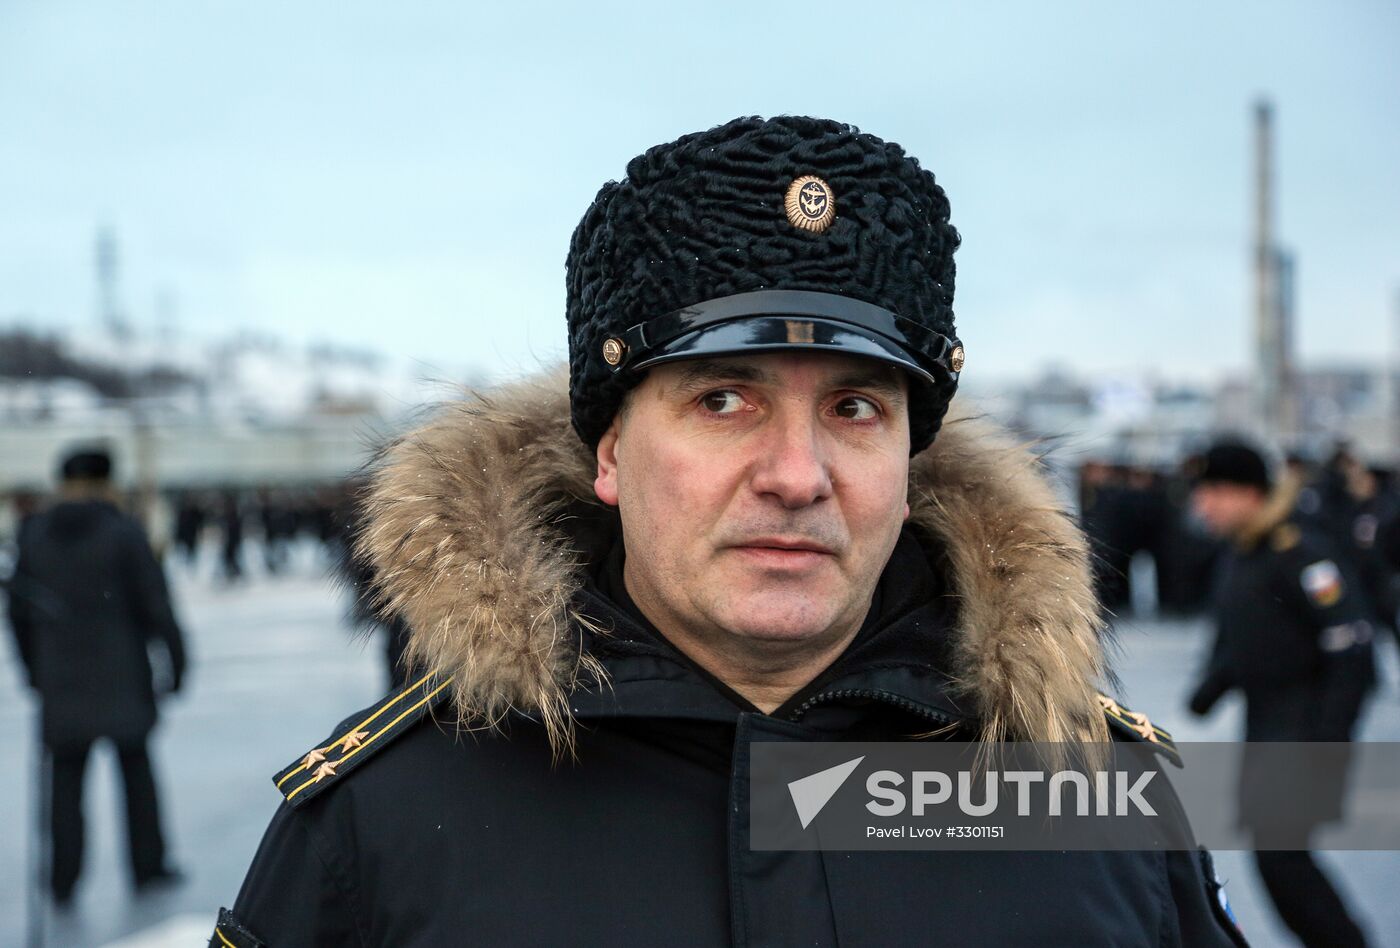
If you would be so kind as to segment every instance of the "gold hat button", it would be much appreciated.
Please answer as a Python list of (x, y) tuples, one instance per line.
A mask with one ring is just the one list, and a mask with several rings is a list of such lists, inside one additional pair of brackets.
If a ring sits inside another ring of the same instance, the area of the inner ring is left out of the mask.
[(784, 205), (788, 220), (794, 226), (813, 233), (821, 233), (829, 227), (835, 216), (835, 196), (830, 186), (820, 177), (808, 175), (795, 179), (790, 185), (786, 193)]
[(965, 349), (960, 345), (954, 348), (950, 356), (950, 367), (954, 373), (960, 373), (964, 367), (965, 361)]
[(616, 366), (620, 364), (624, 357), (626, 352), (626, 345), (620, 339), (614, 338), (609, 338), (602, 344), (602, 354), (605, 361), (611, 366)]

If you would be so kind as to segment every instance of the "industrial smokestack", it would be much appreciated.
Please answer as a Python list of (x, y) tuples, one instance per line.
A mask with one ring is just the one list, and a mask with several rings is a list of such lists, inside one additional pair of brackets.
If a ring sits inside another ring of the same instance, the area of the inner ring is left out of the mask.
[(1278, 401), (1278, 433), (1291, 439), (1301, 433), (1299, 414), (1300, 407), (1297, 391), (1293, 354), (1296, 320), (1296, 265), (1294, 253), (1278, 247), (1274, 256), (1274, 293), (1277, 387), (1280, 394)]
[(1273, 117), (1271, 103), (1261, 98), (1254, 105), (1255, 171), (1254, 257), (1255, 287), (1254, 323), (1255, 327), (1255, 391), (1257, 415), (1267, 436), (1274, 439), (1294, 434), (1293, 395), (1290, 383), (1290, 343), (1292, 314), (1291, 258), (1286, 258), (1276, 245), (1274, 234), (1273, 181)]

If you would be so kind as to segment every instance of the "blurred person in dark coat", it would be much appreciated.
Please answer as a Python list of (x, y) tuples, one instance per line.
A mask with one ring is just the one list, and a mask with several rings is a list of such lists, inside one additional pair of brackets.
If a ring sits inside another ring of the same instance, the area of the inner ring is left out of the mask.
[(345, 486), (345, 500), (338, 514), (344, 538), (337, 573), (351, 593), (350, 626), (365, 635), (383, 633), (385, 665), (391, 691), (401, 691), (409, 686), (411, 680), (407, 651), (411, 630), (405, 619), (397, 614), (386, 614), (380, 609), (382, 592), (377, 585), (374, 567), (367, 557), (354, 554), (354, 542), (365, 526), (365, 512), (361, 503), (368, 483), (356, 479)]
[(232, 584), (242, 578), (243, 516), (238, 497), (232, 490), (223, 495), (221, 511), (222, 543), (222, 560), (225, 579)]
[(193, 564), (197, 561), (200, 538), (206, 521), (206, 512), (199, 497), (192, 492), (185, 492), (180, 497), (177, 514), (175, 535), (176, 543), (188, 563)]
[(1126, 468), (1088, 461), (1081, 470), (1080, 497), (1081, 522), (1092, 548), (1095, 585), (1099, 601), (1112, 613), (1124, 612), (1131, 601), (1130, 574), (1132, 543), (1125, 530), (1130, 522), (1126, 513), (1131, 502), (1126, 484)]
[(1333, 752), (1326, 767), (1310, 773), (1281, 772), (1264, 748), (1246, 752), (1240, 786), (1241, 823), (1254, 832), (1257, 869), (1282, 919), (1306, 945), (1363, 945), (1365, 936), (1307, 849), (1307, 837), (1317, 824), (1341, 816), (1350, 741), (1372, 682), (1372, 620), (1352, 570), (1331, 538), (1296, 510), (1300, 484), (1289, 478), (1274, 487), (1264, 457), (1246, 444), (1223, 442), (1207, 451), (1193, 494), (1194, 509), (1211, 531), (1230, 541), (1219, 565), (1214, 591), (1217, 637), (1206, 675), (1189, 701), (1192, 712), (1205, 715), (1228, 690), (1241, 689), (1246, 699), (1246, 742), (1328, 742)]
[(263, 559), (269, 575), (277, 575), (287, 566), (290, 545), (296, 534), (296, 516), (283, 492), (264, 487), (258, 493), (257, 514), (263, 534)]
[[(48, 807), (52, 849), (49, 883), (57, 903), (68, 904), (80, 873), (84, 841), (82, 794), (87, 761), (94, 742), (104, 737), (115, 743), (124, 781), (132, 877), (138, 891), (179, 877), (166, 863), (156, 787), (146, 744), (157, 719), (157, 692), (179, 690), (186, 663), (181, 633), (173, 614), (162, 571), (139, 524), (116, 508), (110, 487), (111, 459), (104, 451), (75, 452), (63, 462), (60, 500), (51, 509), (33, 516), (22, 533), (9, 602), (10, 619), (23, 665), (41, 706), (41, 736), (50, 770)], [(156, 684), (151, 652), (153, 644), (163, 653), (162, 685)]]
[(1367, 466), (1359, 461), (1353, 461), (1345, 471), (1347, 493), (1351, 502), (1341, 522), (1339, 542), (1345, 545), (1375, 615), (1386, 629), (1395, 633), (1397, 613), (1400, 609), (1400, 568), (1386, 552), (1382, 539), (1382, 527), (1400, 521), (1400, 499), (1390, 490), (1391, 472), (1383, 468)]
[(1394, 486), (1394, 474), (1389, 483), (1390, 499), (1395, 511), (1388, 518), (1378, 518), (1373, 545), (1376, 554), (1390, 575), (1390, 587), (1395, 595), (1393, 601), (1396, 607), (1396, 613), (1392, 618), (1396, 620), (1391, 627), (1400, 640), (1400, 497), (1396, 494)]
[(1193, 514), (1191, 507), (1191, 494), (1195, 484), (1195, 473), (1202, 459), (1197, 455), (1185, 460), (1179, 470), (1163, 478), (1162, 502), (1165, 506), (1161, 530), (1153, 549), (1158, 581), (1158, 608), (1161, 613), (1182, 616), (1199, 615), (1209, 608), (1210, 578), (1213, 574), (1220, 547), (1219, 539), (1211, 535)]

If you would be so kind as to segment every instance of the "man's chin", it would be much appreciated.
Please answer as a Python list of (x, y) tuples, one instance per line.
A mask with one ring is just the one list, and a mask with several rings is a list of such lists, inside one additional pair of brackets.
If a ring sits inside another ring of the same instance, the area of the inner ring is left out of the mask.
[(736, 636), (753, 641), (780, 643), (797, 643), (824, 639), (829, 636), (835, 616), (819, 616), (797, 609), (766, 609), (760, 606), (750, 608), (736, 608), (724, 627)]
[(736, 636), (752, 642), (766, 642), (774, 644), (794, 644), (822, 639), (828, 629), (798, 628), (785, 628), (769, 626), (759, 627), (748, 626), (744, 628), (729, 630)]

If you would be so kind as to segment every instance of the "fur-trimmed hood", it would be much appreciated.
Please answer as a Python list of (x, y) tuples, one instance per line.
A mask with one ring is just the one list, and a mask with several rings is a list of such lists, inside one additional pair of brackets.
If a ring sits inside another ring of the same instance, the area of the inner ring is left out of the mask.
[[(403, 616), (413, 629), (407, 657), (418, 668), (451, 680), (456, 713), (468, 725), (492, 724), (513, 708), (542, 718), (558, 748), (572, 728), (569, 692), (603, 678), (602, 665), (579, 647), (577, 594), (585, 568), (568, 535), (570, 508), (597, 503), (592, 490), (596, 460), (570, 427), (566, 376), (554, 373), (494, 390), (445, 408), (434, 420), (388, 446), (373, 473), (357, 548), (374, 568), (383, 609)], [(1035, 456), (987, 422), (952, 411), (935, 443), (910, 463), (910, 523), (941, 540), (959, 610), (947, 673), (959, 702), (974, 711), (983, 739), (1052, 741), (1107, 740), (1106, 726), (1096, 696), (1107, 674), (1085, 540), (1044, 482)]]
[(1301, 478), (1291, 473), (1284, 475), (1266, 496), (1264, 503), (1257, 513), (1235, 532), (1233, 539), (1237, 548), (1244, 552), (1252, 551), (1267, 534), (1293, 514), (1304, 486)]

